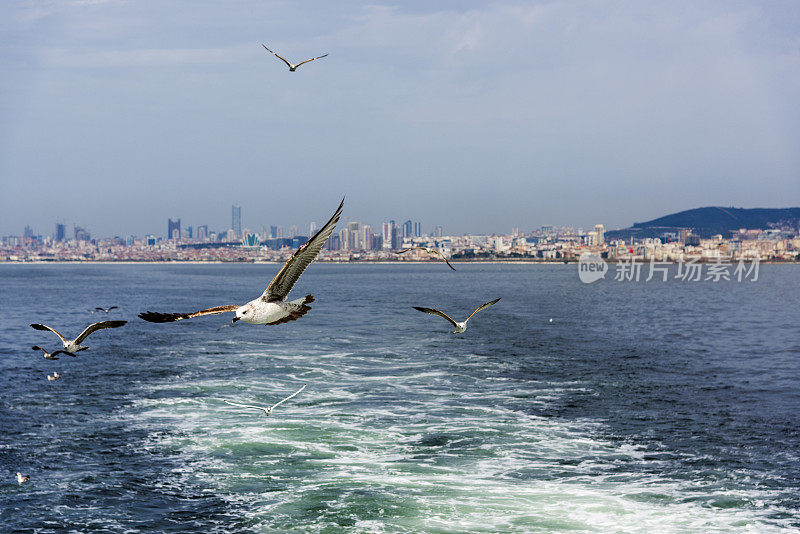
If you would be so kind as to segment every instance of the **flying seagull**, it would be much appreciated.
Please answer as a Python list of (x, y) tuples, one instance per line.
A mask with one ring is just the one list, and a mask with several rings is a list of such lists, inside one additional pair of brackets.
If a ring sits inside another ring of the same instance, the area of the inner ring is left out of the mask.
[(288, 66), (290, 71), (293, 72), (301, 65), (318, 59), (326, 57), (329, 54), (326, 54), (306, 60), (296, 64), (292, 64), (284, 58), (268, 48), (263, 42), (262, 45), (266, 50), (274, 55), (281, 60)]
[(56, 334), (61, 339), (65, 351), (72, 354), (90, 348), (79, 345), (81, 342), (86, 339), (89, 335), (98, 330), (110, 328), (117, 328), (125, 325), (128, 321), (105, 321), (91, 324), (75, 339), (70, 341), (66, 339), (56, 330), (48, 326), (41, 324), (29, 324), (33, 329), (44, 331), (50, 331)]
[(24, 483), (29, 481), (30, 477), (29, 475), (24, 475), (24, 476), (19, 472), (17, 472), (16, 475), (19, 486), (20, 485)]
[(455, 271), (455, 268), (451, 265), (447, 259), (439, 250), (427, 247), (418, 246), (414, 246), (409, 248), (398, 251), (397, 254), (402, 254), (408, 252), (412, 250), (423, 250), (427, 253), (433, 255), (437, 255), (443, 259), (451, 269)]
[(37, 345), (32, 347), (32, 350), (40, 350), (44, 353), (43, 358), (49, 360), (57, 360), (60, 358), (56, 357), (59, 354), (66, 354), (75, 357), (74, 355), (64, 350), (57, 350), (51, 353), (49, 353), (41, 347)]
[(109, 308), (97, 307), (96, 306), (95, 310), (91, 310), (92, 314), (93, 314), (99, 311), (105, 312), (107, 314), (112, 310), (116, 309), (119, 307), (117, 306), (110, 306)]
[(418, 307), (414, 306), (413, 308), (419, 311), (435, 315), (439, 315), (449, 321), (455, 328), (454, 334), (463, 333), (466, 329), (468, 320), (476, 313), (493, 305), (502, 298), (498, 298), (483, 304), (470, 314), (470, 316), (462, 322), (457, 322), (440, 310), (430, 308)]
[(60, 373), (56, 372), (55, 371), (51, 377), (51, 375), (47, 375), (47, 380), (50, 381), (60, 379), (61, 376)]
[(224, 399), (219, 399), (230, 405), (246, 408), (260, 410), (264, 412), (266, 416), (270, 416), (272, 412), (275, 408), (299, 394), (299, 393), (305, 389), (306, 385), (303, 385), (299, 390), (275, 404), (271, 406), (264, 407), (260, 406), (237, 403), (229, 401)]
[(341, 216), (344, 200), (343, 199), (333, 216), (313, 237), (296, 251), (273, 279), (261, 296), (243, 305), (225, 305), (187, 313), (163, 313), (147, 311), (139, 314), (140, 318), (150, 322), (159, 323), (172, 322), (207, 315), (215, 315), (228, 312), (235, 312), (232, 323), (241, 320), (245, 323), (275, 325), (297, 320), (312, 308), (307, 305), (315, 300), (310, 294), (300, 299), (287, 302), (285, 300), (293, 286), (307, 267), (312, 263), (331, 234)]

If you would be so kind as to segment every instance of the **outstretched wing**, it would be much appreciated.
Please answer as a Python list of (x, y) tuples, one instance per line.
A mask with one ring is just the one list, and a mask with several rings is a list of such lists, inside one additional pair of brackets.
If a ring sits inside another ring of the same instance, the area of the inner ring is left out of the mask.
[(303, 385), (301, 388), (291, 395), (287, 397), (275, 404), (271, 407), (271, 410), (273, 410), (280, 405), (289, 400), (297, 395), (305, 389), (306, 385)]
[(111, 306), (106, 310), (108, 311), (115, 310), (113, 309), (118, 309), (118, 306)]
[(58, 350), (52, 353), (51, 352), (51, 356), (55, 356), (59, 354), (61, 354), (68, 355), (73, 357), (77, 357), (77, 355), (63, 350)]
[(413, 306), (413, 308), (419, 311), (426, 313), (440, 316), (444, 318), (448, 321), (455, 327), (457, 328), (457, 323), (450, 317), (442, 311), (430, 308), (420, 307)]
[(112, 328), (117, 328), (125, 325), (128, 321), (104, 321), (96, 323), (90, 325), (76, 338), (75, 343), (80, 343), (88, 337), (89, 335), (98, 330)]
[(37, 330), (44, 331), (50, 331), (54, 333), (60, 338), (63, 343), (67, 343), (67, 341), (59, 332), (52, 328), (48, 326), (41, 324), (30, 324), (31, 327)]
[(259, 406), (243, 404), (230, 401), (223, 399), (219, 399), (226, 403), (230, 405), (246, 408), (253, 409), (261, 410), (262, 411), (266, 409), (264, 408)]
[(444, 255), (444, 254), (437, 250), (433, 250), (433, 253), (436, 254), (441, 257), (450, 268), (455, 271), (455, 268), (452, 266)]
[(36, 351), (37, 350), (41, 350), (41, 351), (46, 353), (46, 350), (41, 347), (37, 345), (32, 347), (32, 350)]
[(474, 314), (480, 311), (493, 305), (501, 299), (503, 297), (501, 297), (483, 304), (480, 306), (474, 311), (470, 315), (465, 321), (465, 322), (469, 320)]
[(261, 298), (267, 301), (280, 302), (284, 300), (296, 282), (304, 271), (317, 256), (334, 229), (342, 213), (344, 198), (336, 211), (328, 222), (307, 242), (296, 251), (270, 283)]
[(284, 58), (268, 48), (267, 46), (262, 43), (262, 45), (266, 50), (274, 55), (280, 59), (288, 66), (291, 68), (292, 66), (293, 65)]
[(401, 254), (414, 250), (421, 250), (425, 248), (421, 247), (409, 247), (411, 248), (404, 249), (396, 252), (396, 254)]
[(139, 314), (137, 316), (148, 322), (159, 323), (173, 322), (185, 319), (208, 315), (215, 315), (227, 312), (233, 312), (240, 306), (234, 305), (225, 305), (188, 313), (164, 313), (147, 311)]
[(328, 54), (324, 54), (324, 55), (305, 60), (295, 65), (295, 69), (296, 68), (306, 63), (328, 56)]

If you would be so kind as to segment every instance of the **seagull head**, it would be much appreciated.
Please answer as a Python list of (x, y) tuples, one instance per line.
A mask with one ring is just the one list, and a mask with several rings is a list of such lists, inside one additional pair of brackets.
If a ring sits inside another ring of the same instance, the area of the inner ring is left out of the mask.
[(235, 323), (240, 320), (244, 320), (244, 322), (251, 322), (254, 318), (254, 311), (252, 306), (248, 303), (240, 307), (235, 310), (235, 315), (232, 320), (232, 323)]

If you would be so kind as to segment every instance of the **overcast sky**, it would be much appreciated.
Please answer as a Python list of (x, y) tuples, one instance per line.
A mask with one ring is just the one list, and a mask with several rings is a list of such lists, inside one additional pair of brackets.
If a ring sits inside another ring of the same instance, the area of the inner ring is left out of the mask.
[[(27, 223), (38, 233), (52, 234), (55, 221), (83, 225), (95, 236), (165, 234), (168, 216), (220, 230), (230, 227), (230, 204), (241, 203), (244, 226), (255, 230), (270, 224), (307, 226), (309, 221), (324, 222), (346, 194), (345, 217), (378, 225), (389, 218), (422, 220), (425, 232), (440, 224), (451, 233), (509, 232), (512, 226), (527, 230), (546, 224), (614, 228), (699, 206), (781, 207), (800, 206), (800, 2), (654, 1), (477, 2), (469, 1), (378, 3), (352, 2), (30, 0), (0, 5), (0, 235), (19, 235)], [(262, 42), (291, 60), (331, 54), (292, 72), (260, 46)]]

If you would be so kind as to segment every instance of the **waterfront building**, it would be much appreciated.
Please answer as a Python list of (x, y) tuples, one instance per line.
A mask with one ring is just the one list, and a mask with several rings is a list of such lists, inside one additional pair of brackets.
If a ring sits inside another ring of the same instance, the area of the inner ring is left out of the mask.
[(235, 203), (232, 207), (232, 223), (231, 228), (234, 233), (234, 237), (237, 238), (242, 235), (242, 226), (241, 207)]
[(167, 239), (181, 239), (181, 219), (179, 218), (174, 221), (170, 218), (168, 221), (168, 226)]
[(55, 240), (57, 242), (63, 242), (65, 239), (65, 224), (61, 223), (56, 223)]

